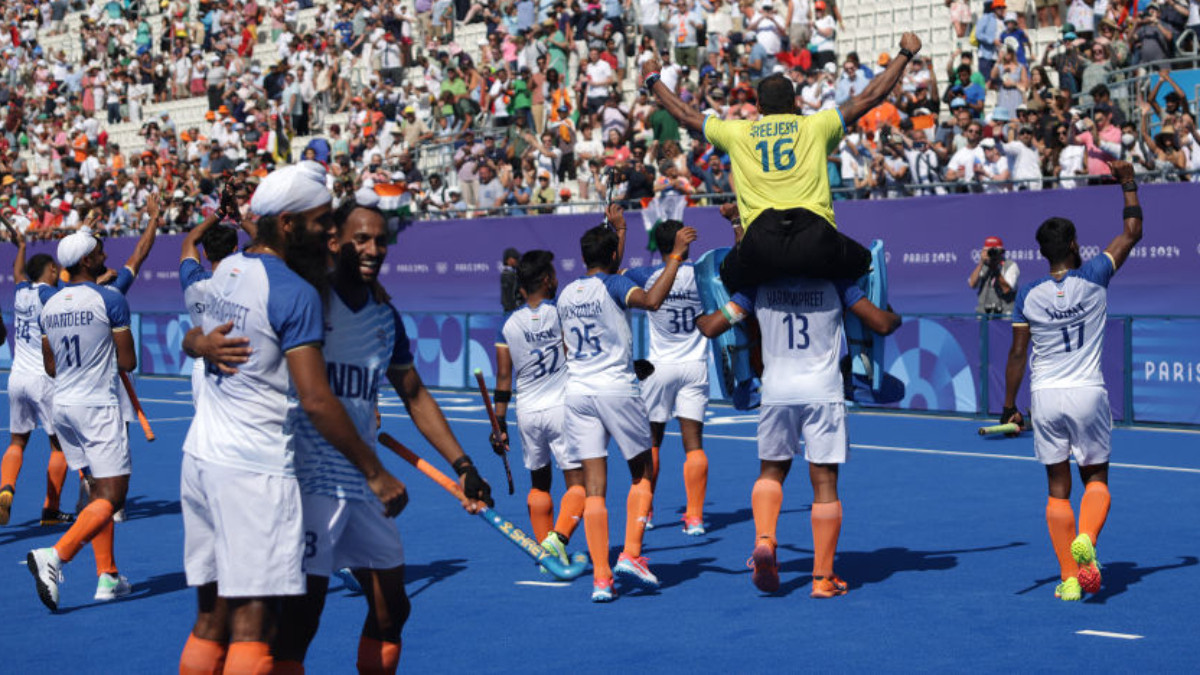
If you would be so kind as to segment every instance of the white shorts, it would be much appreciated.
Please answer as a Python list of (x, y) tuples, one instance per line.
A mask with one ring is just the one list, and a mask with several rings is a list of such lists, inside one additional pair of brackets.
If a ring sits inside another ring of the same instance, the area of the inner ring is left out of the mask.
[(53, 424), (53, 404), (54, 380), (43, 374), (12, 373), (8, 381), (8, 392), (10, 403), (10, 431), (14, 434), (23, 434), (32, 432), (39, 423), (48, 435), (54, 435)]
[(566, 400), (565, 428), (569, 458), (574, 462), (607, 456), (607, 446), (610, 439), (614, 439), (627, 462), (642, 453), (650, 450), (652, 441), (644, 402), (641, 397), (590, 395), (567, 395)]
[(404, 565), (404, 551), (399, 532), (394, 521), (386, 517), (379, 501), (354, 500), (318, 495), (303, 494), (304, 548), (303, 570), (305, 574), (328, 578), (334, 571), (342, 568), (384, 570)]
[(1111, 452), (1111, 412), (1106, 389), (1101, 386), (1084, 386), (1086, 387), (1041, 389), (1031, 393), (1031, 410), (1035, 455), (1041, 463), (1048, 465), (1064, 462), (1073, 456), (1080, 467), (1108, 463)]
[(567, 443), (564, 430), (565, 422), (565, 406), (555, 406), (551, 408), (529, 412), (518, 411), (517, 419), (522, 447), (524, 463), (527, 470), (534, 471), (547, 466), (552, 458), (561, 471), (577, 469), (581, 466), (569, 457)]
[(131, 474), (131, 459), (126, 428), (117, 406), (87, 406), (57, 405), (54, 411), (54, 427), (69, 467), (73, 472), (88, 466), (94, 478), (106, 478)]
[(267, 597), (305, 594), (306, 587), (302, 564), (304, 549), (304, 526), (299, 485), (295, 477), (255, 473), (208, 462), (185, 453), (182, 461), (180, 495), (184, 529), (184, 564), (188, 586), (201, 586), (216, 581), (220, 597)]
[(696, 361), (692, 362), (654, 364), (655, 370), (642, 384), (642, 394), (647, 406), (649, 421), (656, 423), (664, 423), (675, 417), (703, 422), (709, 400), (708, 362)]
[(845, 404), (841, 402), (783, 405), (763, 405), (760, 410), (757, 436), (759, 460), (789, 461), (799, 452), (802, 438), (804, 442), (804, 458), (807, 462), (819, 464), (841, 464), (846, 462), (848, 457), (848, 441), (845, 414)]

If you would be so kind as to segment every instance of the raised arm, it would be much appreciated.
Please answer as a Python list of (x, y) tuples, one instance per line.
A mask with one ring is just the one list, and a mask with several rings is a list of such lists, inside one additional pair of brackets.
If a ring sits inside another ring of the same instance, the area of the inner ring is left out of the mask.
[(659, 79), (658, 74), (661, 66), (657, 58), (651, 58), (642, 65), (642, 78), (647, 87), (664, 109), (681, 124), (692, 131), (703, 132), (704, 116), (698, 111), (685, 103), (663, 83)]
[[(865, 89), (858, 96), (854, 96), (839, 107), (844, 126), (848, 129), (864, 114), (881, 103), (895, 87), (902, 77), (909, 63), (909, 58), (902, 53), (889, 61), (885, 71), (871, 80)], [(901, 35), (900, 48), (909, 51), (914, 55), (921, 49), (921, 40), (916, 34), (908, 32)]]
[(140, 268), (148, 256), (155, 242), (160, 222), (159, 199), (159, 192), (149, 195), (147, 200), (146, 213), (148, 217), (148, 222), (137, 243), (134, 250), (124, 266), (132, 272), (135, 277), (139, 274)]
[(665, 268), (653, 286), (648, 291), (639, 288), (632, 291), (627, 298), (627, 303), (630, 307), (652, 311), (658, 310), (667, 297), (674, 282), (676, 275), (690, 244), (696, 239), (697, 234), (694, 228), (684, 227), (677, 232), (672, 252), (664, 257)]
[(185, 237), (181, 245), (181, 251), (180, 262), (189, 259), (201, 260), (197, 244), (205, 232), (212, 226), (219, 221), (220, 217), (218, 213), (214, 212), (199, 225), (192, 229)]
[(26, 242), (24, 236), (14, 228), (7, 218), (3, 218), (3, 225), (8, 232), (11, 240), (17, 245), (17, 251), (14, 260), (14, 283), (18, 284), (29, 280), (25, 273), (26, 266)]
[(1114, 269), (1119, 269), (1128, 257), (1132, 249), (1142, 239), (1143, 217), (1138, 196), (1133, 167), (1130, 163), (1123, 161), (1114, 161), (1109, 163), (1112, 173), (1122, 188), (1124, 197), (1123, 218), (1123, 231), (1115, 237), (1104, 251), (1112, 258)]

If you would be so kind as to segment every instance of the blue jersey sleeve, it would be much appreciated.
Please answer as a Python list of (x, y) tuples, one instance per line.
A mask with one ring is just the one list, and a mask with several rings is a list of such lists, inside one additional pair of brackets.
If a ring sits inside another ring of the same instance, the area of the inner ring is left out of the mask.
[(410, 341), (405, 330), (401, 316), (394, 307), (390, 307), (394, 321), (395, 331), (395, 338), (391, 362), (391, 366), (406, 367), (412, 367), (414, 360), (411, 350)]
[(751, 288), (739, 291), (732, 296), (731, 301), (736, 305), (744, 310), (748, 314), (754, 313), (755, 306), (756, 288)]
[(1016, 297), (1012, 315), (1012, 324), (1028, 324), (1028, 320), (1024, 317), (1024, 307), (1029, 291), (1036, 285), (1028, 285), (1020, 288)]
[(610, 295), (617, 303), (620, 308), (627, 309), (627, 300), (630, 293), (641, 287), (630, 279), (622, 275), (608, 275), (603, 277), (603, 282)]
[(130, 315), (128, 303), (124, 295), (114, 289), (109, 288), (97, 287), (104, 301), (111, 329), (130, 328)]
[(504, 333), (504, 329), (511, 318), (511, 314), (501, 322), (501, 324), (497, 330), (495, 340), (495, 344), (499, 346), (507, 346), (507, 339)]
[(1107, 252), (1103, 252), (1087, 262), (1080, 268), (1079, 273), (1082, 278), (1107, 288), (1108, 284), (1116, 270), (1112, 259)]
[(111, 282), (108, 285), (122, 294), (127, 294), (134, 283), (135, 277), (132, 271), (127, 267), (122, 267), (119, 271), (115, 279)]
[(38, 288), (38, 296), (43, 305), (58, 292), (59, 287), (45, 284)]
[(639, 286), (645, 288), (652, 274), (656, 271), (656, 267), (645, 266), (627, 269), (623, 274)]
[(28, 288), (30, 288), (32, 284), (28, 281), (22, 281), (24, 282), (17, 283), (14, 288), (15, 291), (19, 291)]
[(835, 283), (843, 306), (847, 309), (859, 301), (867, 297), (865, 293), (855, 282), (849, 281), (841, 281)]
[(179, 274), (181, 289), (186, 291), (190, 286), (198, 282), (211, 277), (211, 273), (205, 270), (201, 264), (195, 258), (189, 258), (184, 260), (180, 264), (180, 270)]
[(303, 345), (323, 343), (323, 306), (316, 290), (286, 266), (283, 261), (273, 256), (262, 256), (269, 286), (268, 307), (268, 320), (279, 339), (281, 350), (286, 351)]

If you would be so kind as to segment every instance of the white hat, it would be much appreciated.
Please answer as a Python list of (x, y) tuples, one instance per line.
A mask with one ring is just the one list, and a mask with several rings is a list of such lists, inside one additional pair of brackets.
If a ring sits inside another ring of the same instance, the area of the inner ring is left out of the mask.
[(831, 74), (835, 74), (837, 71), (837, 67), (835, 63), (831, 62), (827, 62), (823, 68), (824, 72)]
[(1012, 36), (1004, 38), (1003, 45), (1006, 49), (1016, 52), (1019, 47), (1019, 43), (1017, 39)]
[(186, 195), (182, 190), (178, 189), (173, 192), (172, 197), (174, 199), (183, 199)]
[(262, 180), (251, 198), (251, 211), (259, 215), (278, 215), (282, 213), (299, 213), (331, 202), (331, 196), (326, 186), (326, 172), (324, 166), (312, 161), (302, 162), (273, 171)]
[(991, 138), (985, 138), (980, 142), (980, 146), (987, 149), (992, 149), (996, 148), (996, 143), (995, 139)]
[(1012, 11), (1007, 11), (1004, 16), (1004, 22), (1018, 22), (1018, 17), (1016, 12)]
[(59, 243), (57, 249), (57, 256), (59, 264), (66, 268), (72, 267), (94, 250), (97, 244), (97, 239), (88, 232), (80, 231), (64, 237)]

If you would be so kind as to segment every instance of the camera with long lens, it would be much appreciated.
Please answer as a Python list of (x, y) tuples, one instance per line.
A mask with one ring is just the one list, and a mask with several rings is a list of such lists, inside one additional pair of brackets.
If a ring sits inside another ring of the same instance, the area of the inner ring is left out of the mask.
[(987, 255), (989, 262), (993, 263), (997, 263), (1003, 260), (1004, 253), (1002, 249), (992, 248), (987, 251)]

